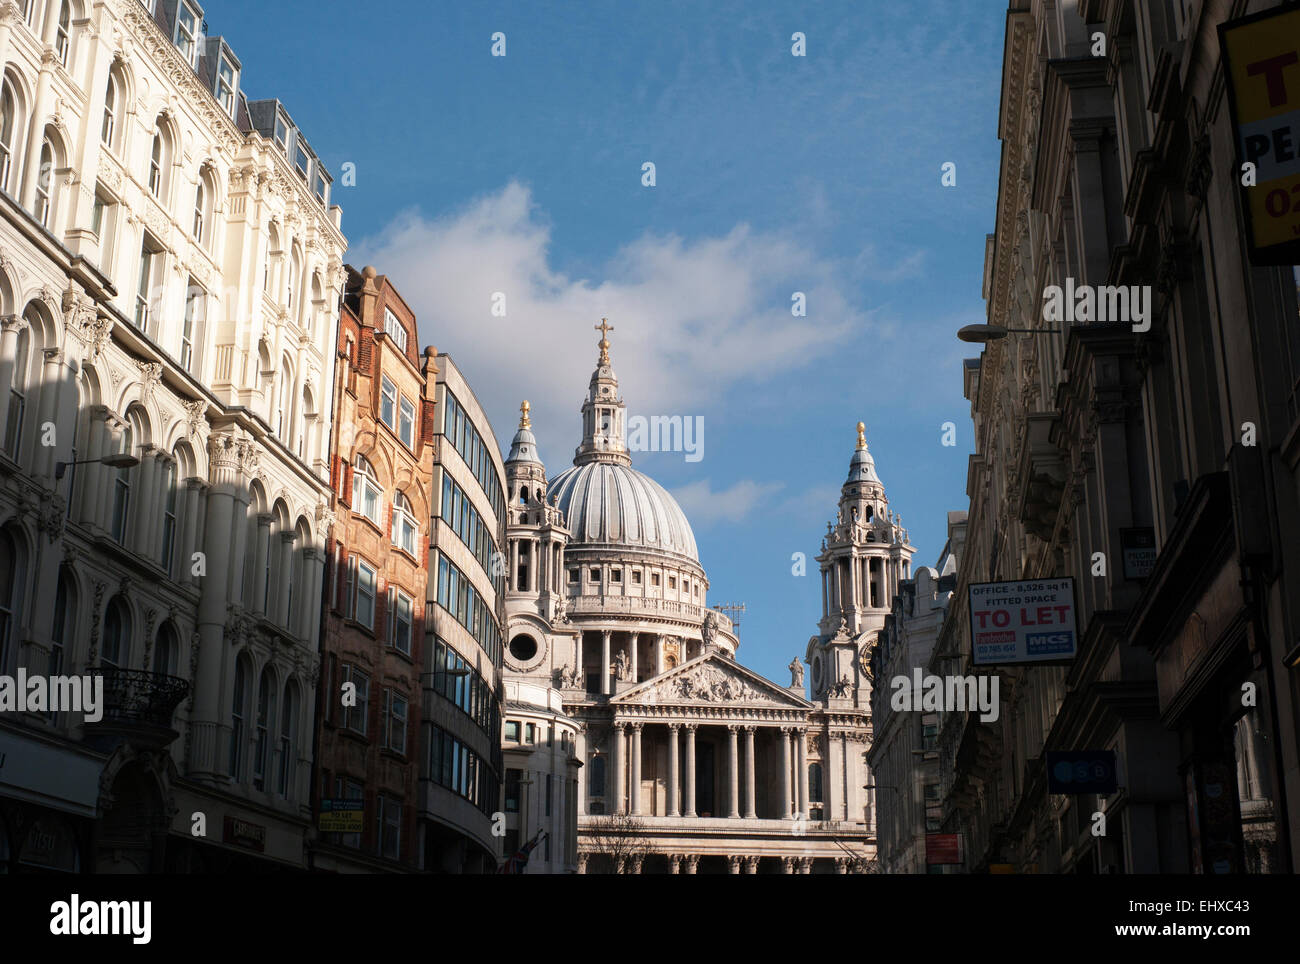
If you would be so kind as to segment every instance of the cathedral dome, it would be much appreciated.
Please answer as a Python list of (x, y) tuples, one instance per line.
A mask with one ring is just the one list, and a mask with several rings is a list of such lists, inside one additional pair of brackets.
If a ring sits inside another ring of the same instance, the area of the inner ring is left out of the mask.
[(699, 565), (695, 537), (685, 514), (670, 494), (654, 480), (621, 462), (591, 461), (570, 467), (549, 483), (548, 490), (562, 512), (571, 535), (570, 547), (613, 545), (659, 551), (685, 557)]

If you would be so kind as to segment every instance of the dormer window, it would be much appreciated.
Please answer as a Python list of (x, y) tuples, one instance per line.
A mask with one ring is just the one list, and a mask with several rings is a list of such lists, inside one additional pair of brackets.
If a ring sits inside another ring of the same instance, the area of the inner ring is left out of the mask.
[(405, 353), (407, 345), (407, 332), (395, 314), (389, 309), (385, 308), (385, 333), (393, 340), (394, 344), (401, 352)]
[(277, 115), (274, 128), (274, 142), (278, 148), (283, 152), (287, 152), (288, 134), (288, 129), (287, 125), (282, 117)]
[(328, 185), (326, 180), (322, 173), (318, 169), (316, 173), (314, 192), (316, 197), (323, 205), (327, 203), (327, 191)]
[(198, 19), (196, 14), (188, 4), (181, 3), (178, 9), (177, 23), (175, 37), (175, 44), (188, 63), (193, 66), (196, 58), (197, 48)]
[(294, 159), (295, 167), (301, 178), (305, 181), (307, 178), (310, 157), (306, 150), (299, 144), (295, 145)]
[(219, 59), (216, 82), (216, 98), (228, 115), (233, 117), (234, 111), (236, 80), (236, 72), (234, 66), (224, 54)]

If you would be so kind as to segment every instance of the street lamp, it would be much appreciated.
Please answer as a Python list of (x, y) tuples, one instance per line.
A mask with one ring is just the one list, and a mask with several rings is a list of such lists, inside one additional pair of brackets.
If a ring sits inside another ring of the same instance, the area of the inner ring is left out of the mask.
[(1053, 333), (1061, 333), (1062, 329), (1056, 328), (1024, 329), (1016, 329), (993, 325), (981, 324), (972, 324), (960, 328), (956, 334), (959, 339), (967, 342), (984, 343), (1001, 339), (1010, 333), (1038, 334)]
[(68, 467), (85, 464), (100, 463), (110, 467), (119, 469), (136, 467), (140, 461), (137, 457), (128, 453), (117, 453), (100, 458), (57, 462), (55, 466), (55, 480), (61, 480)]

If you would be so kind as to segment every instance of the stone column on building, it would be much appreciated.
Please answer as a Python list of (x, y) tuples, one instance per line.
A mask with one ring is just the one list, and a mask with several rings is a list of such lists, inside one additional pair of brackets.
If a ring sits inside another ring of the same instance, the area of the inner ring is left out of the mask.
[(254, 611), (263, 615), (267, 614), (268, 598), (268, 581), (266, 577), (268, 558), (270, 551), (270, 535), (274, 517), (269, 513), (260, 513), (257, 518), (257, 528), (252, 585), (252, 606)]
[(791, 727), (781, 727), (780, 736), (782, 755), (781, 777), (780, 784), (782, 799), (783, 819), (792, 819), (792, 811), (791, 770), (792, 766), (791, 753)]
[(686, 873), (693, 875), (698, 873), (698, 863), (701, 855), (696, 854), (690, 854), (685, 856)]
[(662, 675), (665, 670), (665, 634), (659, 634), (656, 636), (655, 649), (655, 676)]
[(676, 875), (681, 874), (681, 867), (683, 860), (683, 856), (679, 854), (669, 854), (668, 858), (670, 873)]
[(7, 432), (12, 387), (15, 381), (18, 342), (21, 332), (29, 327), (27, 320), (22, 315), (12, 314), (0, 317), (0, 444), (8, 445)]
[(602, 644), (602, 659), (600, 671), (601, 675), (601, 693), (608, 696), (611, 692), (611, 651), (610, 646), (611, 630), (601, 630)]
[(221, 681), (224, 655), (229, 646), (224, 638), (228, 604), (230, 531), (233, 523), (234, 491), (239, 481), (239, 449), (234, 437), (223, 434), (210, 437), (209, 446), (212, 486), (207, 502), (204, 549), (207, 559), (207, 575), (200, 581), (201, 593), (198, 609), (199, 658), (196, 672), (194, 704), (190, 722), (191, 744), (187, 773), (202, 779), (218, 778), (220, 763), (218, 756), (219, 737), (222, 721), (223, 690)]
[(641, 794), (642, 750), (642, 722), (634, 722), (630, 724), (631, 730), (631, 783), (629, 812), (634, 815), (642, 815)]
[[(108, 438), (108, 428), (106, 422), (108, 410), (104, 405), (90, 406), (88, 414), (88, 439), (86, 453), (87, 464), (76, 467), (75, 471), (82, 476), (81, 495), (78, 516), (83, 524), (91, 528), (100, 528), (99, 506), (102, 493), (99, 479), (103, 465), (95, 461), (105, 456), (105, 445)], [(0, 423), (0, 432), (4, 424)], [(7, 392), (3, 398), (7, 399)]]
[(794, 735), (796, 742), (796, 789), (798, 800), (797, 812), (807, 820), (809, 814), (809, 798), (808, 775), (807, 746), (807, 731), (802, 728), (796, 728)]
[(755, 734), (755, 725), (745, 725), (745, 732), (746, 741), (745, 750), (746, 781), (745, 792), (745, 818), (750, 819), (756, 819)]
[(741, 857), (733, 854), (728, 856), (728, 870), (729, 874), (736, 875), (740, 874), (741, 870)]
[(577, 856), (577, 874), (585, 874), (588, 860), (588, 854), (580, 851)]
[(787, 875), (795, 873), (795, 868), (796, 858), (789, 856), (785, 856), (781, 858), (782, 873)]
[(625, 775), (624, 770), (624, 721), (615, 720), (612, 729), (613, 738), (612, 759), (612, 764), (614, 772), (614, 804), (611, 812), (615, 814), (624, 814)]
[(849, 753), (848, 736), (847, 732), (841, 732), (840, 737), (840, 755), (843, 766), (844, 793), (842, 819), (850, 820), (850, 803), (854, 797), (854, 787), (855, 783), (854, 770)]
[(641, 874), (643, 865), (643, 855), (633, 855), (628, 858), (628, 873), (633, 874)]
[(693, 818), (697, 816), (696, 801), (696, 734), (697, 724), (689, 722), (684, 724), (686, 736), (686, 757), (685, 790), (686, 796), (683, 816)]
[(193, 584), (197, 578), (194, 573), (193, 555), (197, 550), (200, 534), (199, 527), (202, 502), (202, 491), (207, 484), (199, 477), (191, 477), (186, 480), (185, 497), (185, 512), (183, 544), (180, 573), (182, 583)]
[[(37, 431), (43, 435), (43, 425), (56, 424), (61, 398), (65, 395), (64, 386), (65, 379), (71, 381), (75, 376), (70, 372), (66, 372), (64, 366), (64, 353), (58, 348), (45, 348), (43, 352), (44, 361), (38, 412)], [(39, 445), (33, 462), (35, 475), (52, 480), (56, 453), (64, 444), (57, 439), (58, 445)], [(0, 12), (0, 34), (5, 29), (2, 10)], [(0, 74), (3, 70), (3, 55), (0, 55)], [(74, 412), (74, 417), (79, 417), (79, 412)]]
[(586, 682), (584, 662), (584, 647), (583, 645), (584, 635), (583, 631), (579, 630), (575, 637), (575, 658), (574, 671), (577, 681), (577, 685), (581, 688), (585, 690)]
[(680, 723), (673, 722), (668, 724), (669, 741), (667, 790), (668, 796), (667, 814), (671, 817), (680, 817), (679, 796), (679, 747)]
[[(320, 608), (318, 604), (313, 604), (312, 601), (321, 599), (317, 581), (323, 568), (323, 554), (313, 547), (309, 547), (304, 550), (301, 580), (303, 605), (299, 609), (298, 625), (295, 630), (300, 637), (307, 640), (313, 640), (313, 625)], [(387, 618), (393, 618), (391, 612)]]
[[(293, 545), (296, 533), (290, 529), (279, 534), (280, 543), (277, 562), (279, 579), (278, 594), (276, 601), (276, 610), (275, 621), (277, 625), (288, 628), (291, 579), (293, 571)], [(375, 605), (378, 605), (377, 588)]]
[(757, 874), (760, 857), (751, 855), (742, 858), (744, 870), (744, 874)]
[(836, 873), (843, 875), (848, 873), (848, 859), (842, 856), (834, 858)]
[(630, 681), (635, 684), (638, 680), (638, 662), (639, 632), (632, 632), (630, 636)]
[(805, 856), (798, 859), (799, 874), (810, 874), (812, 867), (812, 857)]
[(843, 762), (838, 753), (839, 745), (828, 733), (825, 745), (825, 756), (823, 763), (824, 817), (828, 820), (836, 819), (840, 808), (842, 795), (840, 791), (843, 771)]
[(128, 540), (137, 553), (146, 558), (152, 558), (152, 538), (155, 523), (158, 517), (158, 507), (155, 500), (156, 480), (158, 474), (157, 447), (149, 443), (145, 443), (140, 446), (140, 464), (137, 471), (138, 487), (135, 497), (132, 515), (135, 521), (134, 530)]
[[(115, 469), (100, 463), (87, 467), (96, 471), (87, 474), (87, 482), (92, 484), (94, 498), (97, 500), (96, 515), (97, 523), (103, 531), (111, 533), (113, 505), (116, 494), (115, 482), (119, 473), (125, 471), (129, 474), (130, 470)], [(106, 456), (123, 451), (124, 442), (123, 435), (125, 423), (112, 412), (107, 412), (104, 422), (105, 434), (102, 454)]]
[(729, 774), (728, 817), (733, 818), (739, 818), (739, 786), (738, 733), (736, 724), (728, 724), (728, 756)]
[(522, 587), (519, 584), (519, 559), (520, 551), (518, 538), (510, 541), (510, 574), (508, 582), (509, 588), (517, 592), (522, 591)]

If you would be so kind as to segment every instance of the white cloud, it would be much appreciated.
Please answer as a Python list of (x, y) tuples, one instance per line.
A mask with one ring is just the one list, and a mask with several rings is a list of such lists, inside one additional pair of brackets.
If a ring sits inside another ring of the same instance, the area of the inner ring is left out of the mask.
[(748, 479), (738, 481), (726, 489), (714, 491), (707, 478), (670, 490), (686, 515), (695, 524), (708, 525), (718, 522), (740, 522), (750, 518), (755, 510), (785, 485), (781, 482), (763, 483)]
[[(580, 436), (579, 410), (597, 354), (595, 325), (605, 316), (611, 321), (612, 362), (630, 408), (640, 412), (701, 413), (738, 384), (751, 391), (756, 382), (799, 369), (836, 351), (847, 339), (873, 330), (873, 315), (855, 306), (844, 272), (793, 237), (738, 225), (724, 236), (686, 240), (679, 237), (643, 235), (611, 254), (596, 280), (571, 277), (551, 267), (550, 231), (526, 186), (515, 182), (437, 220), (406, 211), (377, 235), (354, 244), (357, 267), (369, 263), (388, 276), (419, 317), (422, 343), (450, 353), (486, 408), (507, 449), (521, 399), (529, 398), (542, 455), (553, 473), (563, 468)], [(807, 294), (808, 317), (791, 316), (791, 293)], [(506, 294), (507, 317), (493, 317), (489, 309), (494, 291)]]

